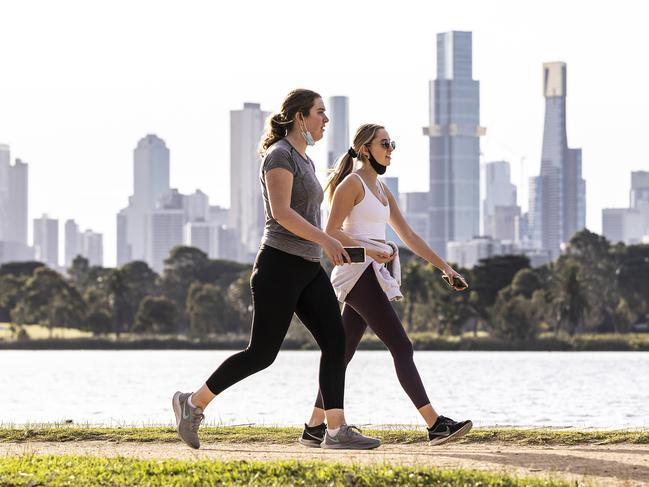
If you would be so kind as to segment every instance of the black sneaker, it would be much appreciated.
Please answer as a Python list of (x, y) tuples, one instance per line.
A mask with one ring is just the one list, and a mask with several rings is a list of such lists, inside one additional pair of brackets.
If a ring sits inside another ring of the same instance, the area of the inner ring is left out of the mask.
[(428, 428), (428, 437), (430, 445), (440, 445), (459, 438), (467, 434), (473, 426), (472, 421), (469, 420), (458, 422), (443, 416), (439, 416), (435, 424), (430, 428)]
[(326, 430), (326, 423), (321, 424), (313, 427), (309, 427), (306, 423), (303, 433), (299, 439), (299, 441), (302, 445), (310, 447), (319, 448), (324, 438)]

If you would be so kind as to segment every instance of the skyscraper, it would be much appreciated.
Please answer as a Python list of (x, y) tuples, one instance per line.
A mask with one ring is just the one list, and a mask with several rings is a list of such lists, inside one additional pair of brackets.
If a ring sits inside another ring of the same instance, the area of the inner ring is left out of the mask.
[(147, 215), (148, 234), (147, 239), (148, 243), (146, 260), (155, 271), (161, 273), (164, 268), (164, 261), (169, 255), (174, 246), (183, 245), (183, 227), (186, 221), (186, 198), (175, 189), (171, 189), (159, 198), (156, 209)]
[(129, 197), (129, 203), (127, 207), (120, 211), (117, 217), (117, 265), (122, 265), (131, 260), (146, 260), (146, 256), (149, 245), (147, 238), (149, 231), (147, 224), (150, 220), (149, 216), (155, 208), (156, 202), (164, 193), (170, 189), (170, 153), (164, 141), (155, 135), (149, 134), (139, 141), (133, 153), (134, 162), (133, 169), (134, 180), (133, 195)]
[(198, 188), (195, 192), (186, 196), (187, 218), (188, 222), (203, 221), (208, 221), (210, 218), (210, 208), (208, 195), (203, 192)]
[(27, 246), (28, 204), (28, 165), (19, 159), (11, 166), (11, 157), (9, 145), (0, 144), (0, 241), (13, 242)]
[(64, 264), (66, 268), (70, 267), (77, 256), (81, 256), (87, 259), (90, 266), (103, 266), (103, 234), (94, 232), (89, 229), (81, 232), (78, 224), (74, 220), (70, 219), (65, 222), (65, 259)]
[(553, 62), (543, 64), (543, 94), (545, 98), (545, 117), (540, 176), (534, 180), (534, 188), (537, 195), (534, 202), (536, 206), (530, 207), (531, 221), (534, 226), (532, 233), (540, 237), (540, 247), (550, 252), (555, 259), (559, 254), (561, 244), (570, 240), (574, 233), (585, 227), (585, 183), (581, 174), (582, 155), (580, 149), (568, 148), (566, 126), (567, 71), (565, 62)]
[(34, 248), (35, 246), (36, 259), (55, 269), (58, 268), (59, 247), (58, 242), (59, 237), (58, 232), (58, 220), (50, 218), (44, 214), (41, 218), (34, 219), (33, 224)]
[(517, 190), (515, 185), (511, 183), (509, 162), (504, 161), (496, 161), (485, 164), (485, 198), (483, 202), (483, 234), (499, 240), (515, 240), (515, 219), (520, 216), (520, 209), (517, 205)]
[(9, 146), (0, 143), (0, 262), (19, 261), (33, 259), (33, 249), (28, 246), (27, 238), (28, 224), (28, 165), (17, 158), (12, 166)]
[(349, 149), (350, 145), (349, 110), (349, 98), (345, 96), (334, 96), (329, 98), (329, 102), (327, 107), (330, 123), (328, 127), (327, 150), (327, 167), (332, 169), (338, 157)]
[(631, 173), (630, 207), (636, 209), (649, 208), (649, 171), (635, 171)]
[(9, 195), (9, 173), (11, 157), (10, 156), (10, 149), (8, 145), (0, 144), (0, 241), (5, 241), (8, 235), (9, 211), (8, 205)]
[(103, 235), (89, 229), (80, 234), (81, 251), (81, 255), (87, 258), (91, 266), (103, 266)]
[(74, 220), (70, 219), (65, 222), (64, 228), (65, 242), (64, 256), (65, 254), (64, 265), (68, 269), (77, 255), (81, 254), (81, 248), (82, 244), (81, 239), (81, 235), (79, 231), (79, 227)]
[(243, 109), (230, 111), (231, 135), (230, 152), (231, 150), (230, 193), (231, 202), (229, 215), (230, 221), (230, 226), (238, 232), (241, 251), (239, 260), (246, 261), (252, 261), (258, 249), (262, 237), (265, 219), (259, 180), (259, 171), (261, 161), (258, 150), (266, 119), (271, 113), (262, 111), (258, 103), (244, 103)]
[(649, 237), (649, 171), (636, 171), (631, 173), (630, 208), (603, 208), (602, 213), (602, 234), (613, 243), (622, 242), (629, 244), (639, 244)]
[(430, 215), (429, 234), (426, 239), (440, 256), (445, 257), (447, 241), (466, 241), (479, 234), (480, 218), (479, 183), (479, 137), (486, 132), (479, 124), (479, 82), (472, 79), (472, 32), (451, 32), (437, 34), (437, 78), (430, 82), (430, 115), (429, 126), (424, 128), (424, 135), (429, 136), (430, 162), (429, 211)]
[[(381, 181), (387, 186), (389, 190), (392, 194), (397, 202), (400, 202), (399, 185), (398, 177), (380, 177)], [(388, 225), (386, 229), (386, 237), (387, 241), (392, 241), (398, 245), (403, 246), (404, 244), (394, 230)]]

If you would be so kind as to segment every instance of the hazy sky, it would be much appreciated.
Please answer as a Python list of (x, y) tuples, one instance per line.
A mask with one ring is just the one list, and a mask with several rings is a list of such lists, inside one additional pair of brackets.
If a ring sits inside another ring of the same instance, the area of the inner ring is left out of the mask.
[[(72, 217), (83, 227), (104, 233), (105, 264), (115, 264), (115, 216), (132, 192), (132, 149), (147, 132), (163, 137), (171, 151), (171, 184), (183, 192), (206, 191), (213, 204), (229, 206), (229, 110), (241, 108), (243, 102), (261, 102), (263, 110), (274, 111), (291, 88), (307, 87), (327, 96), (349, 95), (351, 130), (363, 122), (383, 122), (399, 145), (387, 175), (399, 176), (401, 191), (427, 190), (428, 144), (420, 129), (428, 123), (428, 81), (435, 78), (435, 33), (452, 30), (473, 31), (474, 78), (480, 81), (481, 123), (488, 131), (482, 142), (483, 161), (510, 160), (521, 206), (527, 208), (527, 178), (539, 172), (544, 109), (541, 72), (542, 62), (565, 61), (568, 68), (568, 145), (583, 148), (583, 172), (587, 182), (587, 226), (601, 232), (601, 208), (627, 206), (630, 170), (649, 170), (646, 142), (649, 123), (649, 34), (643, 2), (631, 1), (455, 1), (447, 2), (327, 1), (238, 2), (192, 1), (58, 1), (2, 0), (0, 7), (0, 143), (10, 144), (12, 153), (30, 164), (30, 219), (46, 212), (62, 221)], [(324, 167), (324, 140), (313, 149), (311, 156)]]

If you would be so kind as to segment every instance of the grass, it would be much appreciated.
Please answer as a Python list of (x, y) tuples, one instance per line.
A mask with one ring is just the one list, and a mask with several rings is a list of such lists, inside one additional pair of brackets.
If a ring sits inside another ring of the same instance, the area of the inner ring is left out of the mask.
[[(30, 339), (19, 341), (12, 338), (8, 323), (0, 323), (0, 349), (50, 350), (77, 349), (97, 350), (108, 349), (131, 350), (170, 349), (223, 350), (236, 350), (246, 347), (249, 341), (249, 334), (227, 334), (205, 337), (199, 340), (181, 335), (141, 335), (129, 333), (121, 334), (118, 340), (114, 333), (103, 336), (94, 336), (89, 332), (68, 328), (54, 328), (53, 339), (49, 339), (49, 329), (41, 325), (24, 325)], [(411, 332), (409, 336), (416, 350), (517, 351), (649, 351), (649, 333), (609, 334), (581, 334), (574, 337), (544, 333), (534, 341), (519, 343), (491, 336), (482, 331), (476, 337), (466, 333), (461, 336), (440, 336), (432, 332)], [(313, 339), (300, 336), (292, 336), (284, 341), (282, 348), (288, 350), (318, 350), (317, 346)], [(372, 333), (364, 337), (359, 346), (359, 350), (386, 350), (385, 345)]]
[(495, 474), (466, 470), (387, 466), (365, 466), (334, 464), (315, 462), (280, 461), (276, 462), (221, 461), (142, 460), (127, 458), (98, 458), (79, 456), (21, 456), (0, 459), (0, 486), (34, 486), (38, 485), (59, 486), (79, 485), (96, 486), (150, 485), (154, 486), (239, 485), (287, 486), (292, 485), (325, 486), (391, 486), (398, 485), (421, 486), (498, 486), (502, 487), (515, 486), (569, 486), (575, 484), (563, 481), (516, 477), (504, 474)]
[[(52, 441), (56, 442), (79, 441), (147, 442), (177, 442), (175, 427), (119, 427), (107, 428), (88, 426), (47, 424), (19, 427), (5, 426), (0, 428), (0, 442)], [(605, 431), (501, 428), (476, 428), (460, 442), (470, 444), (497, 442), (514, 445), (577, 445), (600, 444), (649, 444), (649, 431)], [(201, 428), (201, 440), (207, 442), (290, 444), (295, 442), (302, 430), (295, 427), (227, 426), (206, 426)], [(426, 443), (426, 438), (422, 430), (416, 430), (391, 427), (383, 429), (364, 429), (365, 433), (380, 438), (384, 444), (409, 444)]]
[[(52, 334), (52, 338), (67, 339), (84, 338), (94, 336), (91, 332), (81, 330), (74, 328), (61, 328), (55, 327)], [(50, 339), (50, 331), (47, 326), (39, 325), (24, 325), (23, 327), (31, 339)], [(10, 328), (11, 324), (9, 323), (0, 323), (0, 339), (4, 339), (7, 340), (12, 339), (12, 333)]]

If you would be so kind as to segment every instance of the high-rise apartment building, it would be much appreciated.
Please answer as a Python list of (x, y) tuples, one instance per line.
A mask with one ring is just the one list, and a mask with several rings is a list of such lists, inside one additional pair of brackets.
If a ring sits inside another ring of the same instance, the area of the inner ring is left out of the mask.
[(516, 233), (516, 221), (520, 216), (520, 208), (517, 204), (517, 190), (515, 185), (511, 183), (509, 162), (503, 161), (495, 161), (485, 164), (484, 168), (485, 184), (485, 198), (483, 202), (483, 234), (498, 240), (507, 241), (518, 240)]
[(334, 96), (329, 98), (327, 109), (328, 115), (330, 122), (327, 127), (327, 168), (333, 168), (338, 157), (343, 154), (349, 149), (350, 145), (349, 108), (349, 98), (345, 96)]
[(244, 103), (243, 109), (230, 111), (231, 136), (230, 145), (231, 156), (230, 187), (230, 196), (231, 202), (229, 215), (230, 221), (230, 227), (235, 229), (239, 236), (238, 240), (241, 251), (238, 260), (247, 261), (252, 261), (260, 245), (265, 222), (263, 202), (260, 186), (259, 175), (261, 160), (259, 153), (260, 140), (263, 133), (265, 121), (270, 113), (262, 111), (260, 105), (256, 103)]
[(34, 219), (33, 224), (33, 231), (35, 254), (36, 260), (40, 261), (53, 268), (58, 270), (59, 256), (59, 243), (58, 220), (50, 218), (44, 214), (41, 218)]
[(129, 203), (127, 207), (120, 211), (117, 217), (117, 266), (122, 265), (131, 260), (146, 260), (150, 242), (146, 241), (150, 233), (148, 226), (151, 212), (155, 209), (156, 203), (163, 194), (170, 189), (170, 152), (164, 141), (155, 135), (149, 134), (139, 141), (133, 153), (133, 172), (134, 178), (133, 195), (129, 197)]

